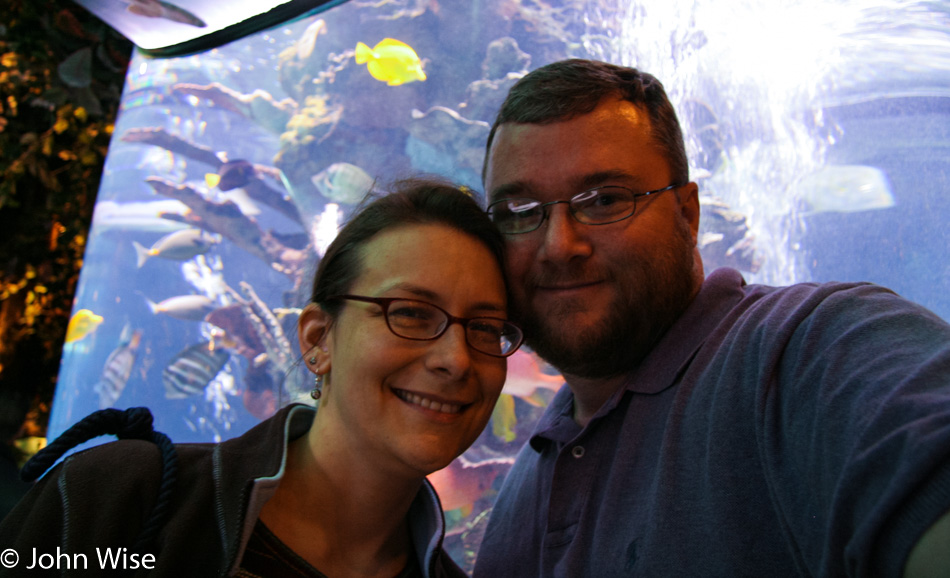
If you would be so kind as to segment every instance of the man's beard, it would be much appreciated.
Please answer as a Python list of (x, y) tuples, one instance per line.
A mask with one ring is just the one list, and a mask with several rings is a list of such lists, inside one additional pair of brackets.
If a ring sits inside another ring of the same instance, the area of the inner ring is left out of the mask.
[(562, 373), (590, 379), (611, 377), (631, 371), (643, 360), (660, 338), (684, 312), (694, 295), (695, 283), (693, 277), (694, 259), (691, 233), (685, 221), (678, 218), (672, 241), (662, 254), (654, 254), (651, 260), (636, 258), (622, 265), (627, 269), (614, 275), (612, 280), (616, 285), (618, 276), (625, 280), (614, 304), (606, 310), (614, 313), (597, 325), (578, 329), (557, 322), (557, 314), (569, 315), (570, 311), (535, 311), (528, 305), (526, 312), (513, 311), (513, 316), (522, 327), (526, 336), (525, 343)]

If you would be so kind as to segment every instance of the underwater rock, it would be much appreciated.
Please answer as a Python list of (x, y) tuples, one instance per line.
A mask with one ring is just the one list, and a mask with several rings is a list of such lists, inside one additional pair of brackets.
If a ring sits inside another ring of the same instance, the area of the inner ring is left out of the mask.
[(469, 120), (454, 110), (446, 107), (434, 106), (424, 112), (412, 110), (412, 121), (409, 125), (410, 136), (431, 145), (435, 150), (427, 151), (425, 147), (411, 146), (411, 142), (407, 144), (407, 150), (413, 160), (413, 167), (422, 170), (431, 170), (439, 166), (431, 167), (431, 158), (427, 159), (421, 153), (447, 159), (450, 165), (454, 164), (460, 168), (480, 171), (483, 155), (484, 147), (490, 128), (489, 123), (478, 120)]
[(179, 200), (190, 208), (191, 212), (183, 216), (183, 221), (188, 222), (212, 232), (218, 233), (239, 247), (264, 261), (276, 270), (289, 276), (298, 284), (307, 255), (303, 251), (286, 247), (269, 232), (262, 230), (254, 219), (243, 214), (236, 204), (230, 201), (218, 203), (207, 200), (193, 188), (187, 185), (176, 185), (158, 177), (150, 177), (145, 180), (158, 194)]
[(209, 100), (214, 106), (238, 113), (273, 133), (278, 134), (283, 132), (288, 122), (297, 111), (297, 103), (290, 97), (277, 102), (270, 93), (261, 89), (256, 90), (249, 94), (243, 94), (219, 83), (213, 83), (206, 85), (200, 85), (184, 83), (179, 83), (172, 86), (171, 90)]
[(289, 120), (281, 137), (282, 148), (323, 142), (333, 133), (343, 114), (343, 107), (329, 104), (326, 98), (318, 96), (310, 96), (305, 99), (304, 106)]
[(482, 80), (502, 80), (511, 72), (526, 73), (530, 66), (532, 56), (520, 50), (516, 39), (509, 37), (502, 37), (491, 42), (487, 47), (487, 54), (482, 64)]
[(700, 199), (701, 211), (700, 226), (697, 244), (702, 256), (704, 268), (707, 273), (717, 268), (726, 266), (753, 273), (759, 270), (762, 263), (762, 257), (755, 248), (754, 237), (749, 229), (746, 216), (733, 210), (722, 201), (710, 196), (702, 195)]
[(155, 127), (137, 128), (128, 130), (121, 136), (120, 140), (129, 143), (148, 144), (157, 146), (172, 152), (212, 166), (217, 170), (224, 161), (209, 148), (194, 144), (176, 135), (170, 133), (163, 128)]
[(224, 332), (220, 339), (230, 349), (249, 360), (253, 359), (265, 351), (263, 344), (251, 323), (247, 318), (240, 303), (236, 303), (215, 309), (204, 318), (205, 321), (214, 325)]
[(439, 7), (438, 0), (352, 0), (352, 4), (359, 7), (371, 9), (370, 13), (373, 18), (381, 20), (392, 21), (404, 18), (411, 19), (419, 17), (428, 10), (438, 11)]
[(724, 157), (724, 139), (718, 117), (708, 103), (695, 99), (688, 99), (681, 106), (681, 113), (685, 137), (694, 143), (694, 148), (697, 152), (692, 160), (698, 168), (714, 173), (719, 169)]
[(524, 74), (523, 72), (511, 72), (497, 80), (491, 80), (483, 79), (475, 81), (469, 84), (466, 90), (466, 99), (464, 105), (461, 107), (469, 118), (484, 121), (489, 123), (493, 121), (510, 89)]

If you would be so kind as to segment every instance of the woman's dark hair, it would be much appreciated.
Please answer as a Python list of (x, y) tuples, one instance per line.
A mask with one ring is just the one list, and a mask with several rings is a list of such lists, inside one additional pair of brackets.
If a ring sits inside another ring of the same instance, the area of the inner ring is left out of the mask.
[(545, 124), (567, 120), (593, 111), (604, 98), (618, 97), (645, 109), (650, 119), (653, 137), (669, 163), (673, 182), (684, 183), (688, 181), (688, 162), (681, 128), (676, 113), (665, 92), (661, 82), (651, 75), (632, 68), (592, 60), (570, 59), (549, 64), (530, 72), (513, 85), (492, 127), (488, 138), (482, 176), (484, 182), (493, 138), (499, 126), (506, 123)]
[(488, 248), (496, 260), (504, 278), (504, 239), (479, 204), (466, 192), (447, 181), (431, 177), (419, 177), (397, 181), (388, 188), (389, 192), (379, 196), (368, 197), (362, 206), (339, 232), (329, 246), (320, 263), (314, 278), (311, 301), (316, 303), (334, 319), (343, 303), (328, 298), (347, 293), (362, 273), (363, 265), (359, 249), (380, 232), (402, 226), (418, 224), (442, 224), (472, 236)]

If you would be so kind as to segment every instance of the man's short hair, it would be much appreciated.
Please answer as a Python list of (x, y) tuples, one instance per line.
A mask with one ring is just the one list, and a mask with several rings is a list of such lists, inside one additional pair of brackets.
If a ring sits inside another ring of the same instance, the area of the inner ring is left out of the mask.
[(652, 136), (669, 163), (673, 183), (688, 183), (688, 164), (682, 132), (676, 113), (660, 81), (651, 75), (631, 68), (593, 60), (571, 59), (552, 63), (532, 71), (513, 85), (491, 129), (487, 142), (482, 174), (483, 182), (486, 176), (491, 145), (498, 127), (506, 123), (545, 124), (563, 121), (591, 112), (607, 97), (618, 97), (645, 109), (650, 119)]

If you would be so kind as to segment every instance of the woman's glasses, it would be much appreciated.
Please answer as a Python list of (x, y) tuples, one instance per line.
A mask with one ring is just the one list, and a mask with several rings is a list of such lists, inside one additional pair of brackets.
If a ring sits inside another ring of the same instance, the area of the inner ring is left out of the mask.
[(400, 298), (377, 298), (353, 295), (338, 295), (329, 299), (342, 299), (372, 303), (381, 307), (388, 327), (393, 334), (406, 339), (423, 341), (439, 339), (452, 324), (459, 323), (464, 327), (467, 344), (477, 351), (491, 356), (506, 357), (514, 353), (523, 342), (523, 332), (518, 326), (506, 320), (492, 317), (482, 317), (462, 318), (453, 316), (436, 305), (423, 301)]

